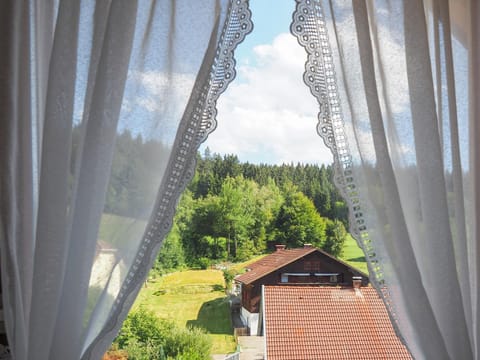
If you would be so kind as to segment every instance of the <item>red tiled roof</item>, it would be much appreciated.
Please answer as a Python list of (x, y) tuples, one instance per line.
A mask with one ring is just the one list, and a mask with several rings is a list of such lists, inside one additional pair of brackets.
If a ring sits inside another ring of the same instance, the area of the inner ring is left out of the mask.
[(236, 277), (235, 280), (236, 280), (244, 284), (249, 284), (273, 271), (290, 263), (304, 256), (313, 252), (318, 251), (316, 248), (311, 247), (309, 248), (300, 248), (285, 250), (278, 250), (247, 266), (248, 271), (245, 273)]
[(408, 351), (398, 338), (392, 326), (384, 304), (374, 289), (370, 287), (362, 287), (358, 290), (351, 288), (299, 286), (264, 286), (264, 313), (266, 344), (266, 355), (269, 360), (276, 360), (367, 359), (412, 359)]

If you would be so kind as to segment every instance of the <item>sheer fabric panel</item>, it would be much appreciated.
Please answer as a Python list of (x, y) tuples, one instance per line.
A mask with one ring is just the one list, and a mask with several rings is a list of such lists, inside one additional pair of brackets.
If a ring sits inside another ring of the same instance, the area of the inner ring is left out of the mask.
[(116, 334), (145, 278), (163, 238), (169, 229), (178, 197), (193, 173), (196, 149), (215, 126), (216, 99), (235, 76), (233, 54), (235, 47), (251, 29), (250, 14), (245, 1), (209, 0), (196, 7), (191, 1), (118, 1), (3, 1), (0, 5), (0, 45), (2, 50), (0, 76), (0, 99), (3, 119), (0, 123), (0, 251), (5, 314), (9, 341), (14, 359), (99, 359)]
[(349, 203), (352, 230), (366, 254), (372, 280), (388, 307), (394, 324), (415, 358), (440, 359), (463, 359), (478, 358), (478, 258), (479, 183), (478, 72), (478, 5), (473, 1), (343, 1), (297, 0), (297, 8), (293, 17), (292, 32), (307, 51), (308, 58), (304, 80), (320, 103), (318, 132), (334, 153), (337, 171), (336, 181)]

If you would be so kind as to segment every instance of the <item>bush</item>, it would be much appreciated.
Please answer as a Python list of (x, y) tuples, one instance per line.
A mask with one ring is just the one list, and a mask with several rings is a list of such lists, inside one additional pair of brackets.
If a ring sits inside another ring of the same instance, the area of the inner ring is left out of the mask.
[(212, 260), (206, 257), (202, 257), (197, 260), (198, 267), (203, 270), (208, 269), (210, 266), (212, 262)]
[(128, 360), (128, 356), (127, 351), (122, 349), (123, 350), (118, 349), (118, 344), (114, 343), (108, 352), (103, 355), (102, 360)]
[(205, 333), (204, 331), (198, 328), (192, 328), (182, 329), (177, 327), (165, 338), (165, 352), (169, 359), (182, 360), (203, 360), (210, 359), (211, 340)]
[(342, 254), (347, 235), (347, 232), (342, 222), (335, 220), (334, 221), (328, 220), (326, 228), (326, 235), (325, 240), (322, 245), (322, 249), (327, 252), (336, 257), (340, 257)]
[[(124, 350), (130, 360), (205, 360), (210, 358), (211, 340), (201, 329), (193, 328), (183, 329), (178, 327), (170, 321), (160, 319), (151, 312), (141, 308), (139, 310), (133, 311), (129, 314), (111, 349), (106, 355), (110, 356), (104, 360), (117, 360), (114, 356), (116, 351)], [(118, 360), (124, 360), (121, 356)]]
[(169, 332), (173, 327), (174, 325), (166, 321), (162, 321), (151, 312), (148, 311), (143, 308), (138, 309), (138, 310), (130, 312), (121, 329), (115, 341), (121, 349), (126, 348), (129, 342), (133, 339), (143, 344), (147, 344), (148, 341), (152, 341), (156, 343), (161, 343), (165, 333)]
[(128, 355), (128, 360), (166, 360), (166, 357), (163, 348), (160, 344), (150, 340), (145, 343), (143, 343), (135, 339), (130, 339), (127, 344), (125, 350)]
[(226, 291), (231, 290), (233, 280), (237, 274), (238, 273), (234, 270), (228, 269), (224, 270), (223, 271), (223, 275), (225, 283), (225, 289)]

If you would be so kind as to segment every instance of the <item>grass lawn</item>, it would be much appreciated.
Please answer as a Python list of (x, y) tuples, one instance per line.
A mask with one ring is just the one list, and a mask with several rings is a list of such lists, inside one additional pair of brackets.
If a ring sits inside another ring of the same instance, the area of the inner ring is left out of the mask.
[(169, 274), (148, 282), (147, 287), (142, 289), (133, 307), (142, 306), (152, 311), (159, 317), (172, 320), (180, 326), (197, 326), (206, 330), (213, 342), (212, 353), (227, 353), (235, 351), (236, 345), (234, 340), (229, 311), (229, 305), (225, 298), (223, 274), (220, 270), (189, 270)]
[(356, 240), (349, 234), (344, 244), (343, 253), (341, 259), (345, 261), (350, 265), (368, 274), (368, 270), (364, 254), (363, 252), (357, 244)]

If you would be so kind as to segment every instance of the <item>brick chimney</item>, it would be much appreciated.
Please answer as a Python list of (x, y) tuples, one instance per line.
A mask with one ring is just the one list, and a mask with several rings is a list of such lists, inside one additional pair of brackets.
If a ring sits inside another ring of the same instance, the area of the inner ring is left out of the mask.
[(282, 244), (277, 244), (276, 246), (275, 244), (276, 251), (281, 251), (285, 250), (286, 246)]
[(305, 243), (304, 246), (305, 249), (313, 248), (313, 245), (309, 243)]
[(352, 284), (354, 289), (360, 289), (360, 288), (362, 285), (362, 277), (360, 276), (355, 276), (353, 277), (352, 278)]

